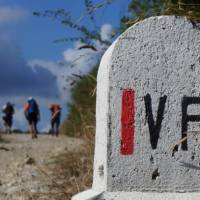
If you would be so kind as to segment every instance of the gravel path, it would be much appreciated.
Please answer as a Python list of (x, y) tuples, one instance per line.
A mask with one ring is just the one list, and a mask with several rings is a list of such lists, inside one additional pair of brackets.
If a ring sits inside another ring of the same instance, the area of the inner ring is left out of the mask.
[[(69, 151), (75, 151), (75, 149), (83, 143), (80, 139), (71, 138), (64, 136), (60, 136), (59, 138), (53, 137), (49, 135), (39, 135), (38, 139), (32, 140), (30, 135), (13, 134), (11, 135), (3, 135), (3, 142), (0, 142), (0, 200), (25, 200), (34, 199), (36, 198), (31, 198), (30, 194), (45, 193), (47, 197), (49, 191), (48, 184), (51, 180), (42, 173), (41, 169), (48, 173), (45, 168), (48, 163), (53, 162), (53, 158), (60, 155), (62, 153), (67, 149)], [(44, 194), (44, 200), (47, 199)]]

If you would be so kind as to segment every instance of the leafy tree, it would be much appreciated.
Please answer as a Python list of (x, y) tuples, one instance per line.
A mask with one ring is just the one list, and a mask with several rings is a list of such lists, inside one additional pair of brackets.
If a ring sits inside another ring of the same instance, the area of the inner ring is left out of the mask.
[(122, 21), (122, 30), (125, 30), (132, 25), (141, 20), (148, 17), (159, 15), (168, 15), (185, 16), (194, 21), (200, 22), (200, 1), (198, 0), (132, 0), (129, 5), (129, 15), (122, 18), (121, 23)]
[(200, 22), (200, 1), (198, 0), (166, 0), (165, 3), (165, 7), (164, 14), (171, 15), (186, 16), (190, 19), (195, 21)]

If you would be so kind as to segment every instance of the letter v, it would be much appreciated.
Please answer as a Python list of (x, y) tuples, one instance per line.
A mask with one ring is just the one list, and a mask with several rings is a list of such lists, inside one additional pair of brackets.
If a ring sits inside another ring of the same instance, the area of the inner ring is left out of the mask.
[(146, 112), (146, 118), (148, 123), (150, 135), (150, 141), (152, 149), (156, 149), (160, 133), (161, 127), (162, 122), (164, 113), (165, 105), (167, 97), (166, 95), (162, 97), (160, 97), (158, 109), (157, 114), (156, 125), (153, 118), (152, 107), (152, 102), (150, 94), (148, 94), (144, 97)]

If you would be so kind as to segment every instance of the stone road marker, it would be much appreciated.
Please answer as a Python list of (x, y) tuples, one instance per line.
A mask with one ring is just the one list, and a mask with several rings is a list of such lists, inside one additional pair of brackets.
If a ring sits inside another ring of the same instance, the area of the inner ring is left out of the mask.
[[(140, 200), (161, 199), (200, 200), (200, 133), (193, 137), (191, 131), (200, 131), (200, 26), (182, 17), (164, 16), (150, 18), (138, 23), (130, 28), (117, 39), (104, 55), (101, 62), (98, 75), (97, 98), (97, 123), (94, 168), (94, 177), (92, 189), (74, 196), (73, 200), (99, 199), (112, 200)], [(192, 135), (189, 138), (172, 150), (173, 144), (185, 137), (188, 133)]]

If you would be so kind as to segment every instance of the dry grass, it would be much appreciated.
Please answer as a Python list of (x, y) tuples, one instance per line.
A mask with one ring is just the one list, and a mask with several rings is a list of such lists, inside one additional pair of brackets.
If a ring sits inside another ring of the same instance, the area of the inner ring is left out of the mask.
[(63, 154), (58, 156), (59, 157), (52, 158), (51, 162), (47, 164), (46, 168), (40, 168), (38, 165), (38, 170), (43, 177), (44, 178), (44, 182), (48, 182), (48, 186), (50, 190), (49, 194), (38, 193), (34, 193), (34, 194), (29, 191), (25, 191), (22, 196), (25, 196), (27, 200), (38, 200), (43, 199), (43, 200), (47, 199), (56, 200), (70, 200), (72, 196), (91, 187), (92, 183), (93, 167), (93, 163), (94, 141), (94, 137), (92, 136), (90, 137), (84, 137), (85, 144), (80, 147), (77, 151), (73, 152), (66, 150)]
[[(95, 68), (90, 74), (83, 77), (75, 86), (72, 91), (72, 100), (73, 104), (70, 105), (70, 112), (68, 117), (62, 125), (61, 132), (66, 135), (76, 137), (80, 137), (84, 139), (85, 143), (82, 147), (77, 147), (77, 149), (74, 153), (66, 150), (63, 154), (57, 157), (53, 158), (53, 162), (49, 163), (46, 167), (46, 169), (39, 169), (44, 178), (49, 180), (49, 185), (50, 190), (49, 199), (54, 200), (70, 200), (72, 196), (91, 187), (92, 183), (93, 168), (94, 146), (95, 124), (95, 108), (96, 96), (95, 98), (96, 79), (90, 76), (96, 76), (97, 69)], [(29, 200), (34, 200), (45, 199), (45, 194), (38, 194), (34, 197), (29, 195)]]
[[(50, 164), (50, 168), (52, 172), (52, 176), (54, 181), (50, 187), (52, 192), (54, 192), (54, 194), (52, 194), (52, 198), (56, 200), (64, 200), (71, 199), (72, 196), (78, 193), (91, 187), (92, 181), (92, 176), (93, 172), (92, 170), (93, 166), (94, 138), (92, 137), (85, 137), (86, 142), (79, 150), (75, 152), (71, 152), (67, 151), (65, 152), (54, 160), (55, 162)], [(58, 192), (55, 194), (56, 190)]]
[[(87, 189), (91, 187), (92, 182), (92, 178), (93, 156), (93, 148), (94, 144), (89, 141), (87, 141), (87, 143), (79, 150), (81, 151), (73, 152), (66, 152), (58, 158), (57, 159), (57, 164), (52, 168), (54, 180), (55, 179), (62, 189), (54, 198), (55, 198), (55, 200), (67, 199), (71, 199), (71, 197), (75, 194)], [(55, 189), (56, 185), (52, 183), (51, 190)]]
[(51, 189), (49, 195), (40, 193), (34, 194), (26, 192), (25, 196), (26, 196), (28, 200), (48, 199), (47, 196), (53, 200), (70, 200), (72, 196), (91, 187), (92, 183), (93, 167), (93, 163), (94, 141), (94, 136), (88, 137), (84, 136), (85, 144), (80, 147), (77, 151), (73, 152), (67, 151), (67, 150), (57, 157), (53, 158), (51, 162), (47, 164), (47, 166), (43, 169), (38, 166), (38, 170), (44, 178), (44, 179), (49, 181), (48, 187)]

